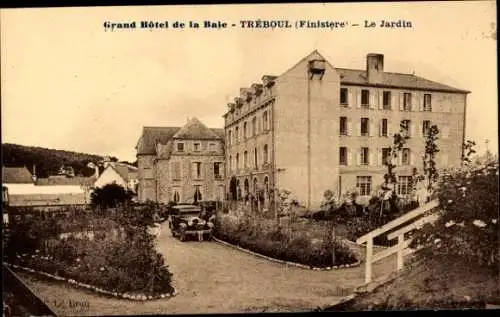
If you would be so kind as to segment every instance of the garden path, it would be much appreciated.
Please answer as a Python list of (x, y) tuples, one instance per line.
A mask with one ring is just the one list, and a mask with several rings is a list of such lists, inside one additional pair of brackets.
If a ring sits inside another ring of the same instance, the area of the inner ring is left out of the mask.
[[(309, 311), (315, 308), (334, 304), (343, 297), (352, 293), (353, 289), (364, 283), (364, 266), (328, 271), (312, 271), (269, 261), (214, 242), (199, 242), (193, 241), (181, 242), (171, 236), (165, 222), (158, 235), (157, 248), (164, 256), (174, 276), (174, 286), (179, 293), (175, 298), (144, 302), (136, 302), (105, 297), (61, 283), (43, 281), (23, 273), (19, 274), (39, 297), (46, 300), (51, 307), (60, 315), (165, 314), (264, 312), (276, 312)], [(396, 262), (395, 257), (390, 257), (374, 265), (374, 277), (387, 274), (395, 270)], [(86, 302), (85, 307), (70, 307), (70, 300)], [(54, 300), (61, 305), (53, 307)]]

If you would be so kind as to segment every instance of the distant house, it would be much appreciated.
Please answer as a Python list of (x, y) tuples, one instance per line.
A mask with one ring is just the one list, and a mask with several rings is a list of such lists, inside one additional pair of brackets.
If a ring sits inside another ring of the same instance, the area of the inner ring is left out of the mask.
[(18, 168), (2, 167), (2, 174), (3, 186), (7, 188), (9, 200), (9, 205), (15, 207), (33, 207), (37, 209), (49, 210), (71, 205), (76, 205), (83, 206), (89, 203), (90, 199), (90, 190), (96, 178), (92, 177), (69, 177), (65, 175), (50, 176), (47, 178), (41, 178), (37, 179), (28, 171), (26, 167)]
[(136, 192), (136, 186), (138, 182), (138, 172), (136, 167), (123, 163), (108, 162), (104, 170), (95, 182), (93, 187), (101, 188), (109, 184), (117, 184), (125, 188)]
[(2, 181), (3, 187), (6, 187), (9, 193), (13, 191), (15, 192), (29, 190), (34, 187), (34, 177), (25, 166), (23, 167), (8, 167), (2, 166)]

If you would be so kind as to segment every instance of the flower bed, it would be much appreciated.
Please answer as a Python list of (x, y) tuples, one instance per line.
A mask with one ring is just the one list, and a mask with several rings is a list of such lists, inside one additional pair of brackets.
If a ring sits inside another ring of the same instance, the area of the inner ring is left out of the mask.
[(331, 231), (324, 227), (310, 228), (315, 230), (303, 230), (304, 224), (299, 221), (278, 226), (271, 220), (260, 218), (250, 218), (246, 216), (218, 215), (215, 222), (215, 229), (214, 234), (216, 238), (264, 256), (287, 262), (296, 263), (313, 268), (328, 268), (355, 265), (359, 263), (352, 251), (338, 240), (333, 241)]
[[(95, 290), (102, 290), (101, 293), (132, 299), (150, 299), (171, 296), (174, 292), (171, 282), (172, 275), (165, 264), (162, 255), (156, 252), (154, 245), (154, 236), (148, 230), (153, 224), (143, 219), (143, 215), (128, 215), (126, 210), (122, 213), (127, 217), (116, 222), (120, 229), (120, 235), (97, 232), (91, 237), (84, 235), (71, 234), (65, 238), (61, 238), (60, 230), (45, 230), (48, 226), (38, 219), (31, 219), (17, 227), (11, 228), (12, 235), (19, 239), (10, 241), (6, 251), (6, 261), (11, 264), (59, 280), (64, 280), (68, 282)], [(138, 221), (132, 217), (139, 217)]]
[[(44, 271), (43, 272), (43, 265), (38, 265), (42, 270), (36, 270), (29, 267), (20, 266), (16, 264), (4, 263), (6, 265), (14, 269), (18, 269), (23, 270), (27, 272), (37, 274), (46, 278), (58, 281), (63, 281), (71, 284), (75, 286), (87, 289), (101, 294), (115, 297), (120, 298), (141, 301), (161, 299), (168, 298), (172, 297), (178, 294), (172, 286), (171, 291), (165, 293), (161, 293), (152, 295), (148, 295), (141, 293), (119, 292), (114, 290), (110, 291), (95, 285), (87, 284), (78, 281), (70, 278), (66, 278), (55, 274), (51, 274)], [(20, 258), (26, 257), (27, 255), (23, 256), (20, 256)]]

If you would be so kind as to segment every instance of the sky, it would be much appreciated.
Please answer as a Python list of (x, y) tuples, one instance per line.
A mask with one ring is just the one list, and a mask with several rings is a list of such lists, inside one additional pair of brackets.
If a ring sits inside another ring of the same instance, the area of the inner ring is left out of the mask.
[[(467, 99), (466, 138), (476, 141), (478, 152), (484, 152), (486, 138), (491, 152), (498, 153), (496, 27), (496, 3), (492, 1), (459, 2), (304, 4), (202, 5), (178, 6), (44, 8), (4, 9), (0, 10), (1, 60), (1, 103), (2, 143), (11, 143), (115, 156), (122, 160), (135, 161), (135, 146), (144, 126), (183, 126), (189, 117), (196, 117), (210, 127), (223, 128), (223, 116), (229, 101), (239, 94), (239, 89), (261, 81), (263, 74), (280, 75), (316, 48), (334, 67), (364, 69), (368, 52), (384, 54), (384, 71), (410, 73), (471, 92)], [(411, 21), (412, 28), (377, 28), (349, 27), (337, 29), (244, 29), (238, 26), (240, 21), (258, 19), (343, 21), (364, 25), (364, 21), (401, 20)], [(170, 21), (170, 28), (151, 30), (144, 29), (105, 31), (103, 24), (108, 22)], [(226, 21), (237, 26), (224, 29), (172, 29), (172, 22), (205, 21)]]

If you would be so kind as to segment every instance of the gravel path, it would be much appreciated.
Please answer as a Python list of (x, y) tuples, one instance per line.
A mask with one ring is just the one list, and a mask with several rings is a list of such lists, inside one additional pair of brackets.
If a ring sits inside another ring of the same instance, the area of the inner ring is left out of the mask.
[[(199, 242), (193, 241), (181, 242), (171, 236), (166, 224), (162, 224), (157, 241), (158, 250), (163, 254), (174, 276), (174, 286), (179, 293), (176, 297), (148, 302), (134, 302), (105, 297), (61, 283), (40, 280), (23, 272), (19, 274), (38, 296), (46, 301), (60, 315), (163, 314), (218, 313), (257, 312), (278, 312), (309, 311), (319, 306), (332, 305), (341, 298), (352, 293), (352, 289), (364, 283), (364, 266), (330, 271), (312, 271), (269, 261), (214, 242)], [(386, 275), (395, 269), (396, 261), (393, 256), (374, 265), (374, 276)], [(70, 308), (72, 300), (81, 304)]]

